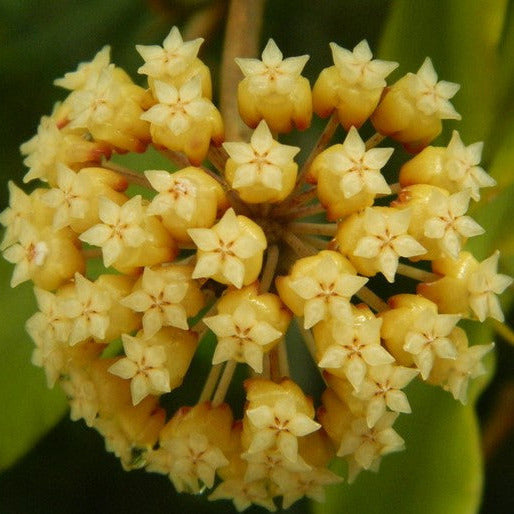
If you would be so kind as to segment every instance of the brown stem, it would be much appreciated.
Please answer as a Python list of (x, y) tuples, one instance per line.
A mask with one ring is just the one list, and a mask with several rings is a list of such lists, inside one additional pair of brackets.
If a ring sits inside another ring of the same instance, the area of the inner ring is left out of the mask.
[(325, 212), (325, 208), (320, 204), (316, 203), (316, 204), (304, 206), (297, 209), (293, 211), (290, 211), (291, 217), (294, 217), (294, 219), (301, 219), (313, 215)]
[(235, 57), (252, 57), (257, 54), (264, 7), (264, 0), (231, 0), (228, 15), (228, 20), (226, 28), (221, 69), (221, 81), (220, 102), (221, 110), (225, 123), (225, 132), (227, 140), (233, 141), (249, 139), (249, 129), (244, 125), (239, 116), (237, 97), (237, 87), (242, 75), (234, 61)]
[(161, 148), (157, 148), (160, 153), (168, 159), (180, 169), (191, 166), (189, 160), (184, 154), (170, 150)]
[(330, 241), (314, 236), (303, 235), (299, 238), (306, 243), (320, 250), (327, 250), (328, 247), (330, 243)]
[(319, 235), (331, 236), (335, 236), (339, 227), (336, 223), (312, 223), (294, 222), (289, 224), (288, 228), (296, 234)]
[(273, 245), (268, 248), (266, 258), (265, 264), (260, 283), (260, 294), (267, 292), (273, 283), (273, 279), (278, 262), (279, 256), (279, 250), (277, 245)]
[(365, 142), (365, 149), (368, 150), (375, 147), (387, 137), (377, 132), (372, 136)]
[(225, 13), (225, 2), (219, 0), (211, 3), (206, 7), (195, 12), (189, 19), (182, 32), (183, 38), (186, 42), (200, 37), (207, 39), (211, 38), (213, 34), (222, 20)]
[(144, 175), (135, 171), (118, 164), (114, 163), (110, 161), (106, 161), (102, 163), (102, 167), (116, 172), (126, 178), (129, 183), (141, 186), (148, 189), (152, 189), (151, 185)]
[(279, 214), (283, 214), (287, 215), (292, 210), (294, 211), (297, 207), (310, 201), (316, 197), (316, 187), (312, 187), (305, 191), (296, 195), (288, 197), (283, 203), (277, 205), (275, 209), (274, 208), (274, 213)]
[(289, 230), (285, 230), (282, 234), (282, 238), (292, 249), (297, 255), (301, 258), (317, 254), (318, 250), (314, 247), (303, 241), (297, 236)]
[(209, 161), (213, 164), (220, 173), (224, 173), (225, 167), (226, 162), (228, 158), (228, 154), (222, 147), (218, 147), (211, 145), (208, 152), (208, 157)]

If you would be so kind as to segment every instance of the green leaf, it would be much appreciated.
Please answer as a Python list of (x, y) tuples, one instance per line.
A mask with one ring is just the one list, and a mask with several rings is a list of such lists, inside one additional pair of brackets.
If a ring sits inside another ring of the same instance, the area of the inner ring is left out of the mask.
[(0, 417), (0, 470), (9, 466), (22, 456), (49, 430), (60, 420), (66, 410), (67, 406), (64, 396), (58, 388), (51, 391), (47, 388), (44, 372), (31, 364), (31, 356), (33, 345), (24, 329), (25, 321), (37, 310), (31, 286), (27, 282), (14, 289), (10, 289), (9, 282), (13, 267), (0, 258), (0, 311), (3, 317), (2, 338), (0, 345), (0, 403), (2, 410)]
[(408, 395), (413, 411), (411, 415), (401, 415), (394, 427), (406, 442), (406, 451), (397, 454), (385, 456), (378, 473), (362, 472), (353, 483), (330, 488), (326, 503), (314, 505), (313, 512), (319, 514), (331, 512), (349, 514), (382, 514), (389, 511), (398, 514), (470, 514), (476, 512), (480, 502), (482, 483), (482, 469), (479, 433), (475, 414), (472, 406), (462, 406), (447, 393), (437, 388), (415, 381), (408, 389)]

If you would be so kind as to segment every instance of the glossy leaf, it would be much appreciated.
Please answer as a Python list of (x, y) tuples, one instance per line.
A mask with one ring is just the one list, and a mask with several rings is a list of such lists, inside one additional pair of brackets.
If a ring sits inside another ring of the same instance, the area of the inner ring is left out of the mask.
[(9, 283), (12, 270), (11, 265), (0, 259), (0, 310), (5, 317), (2, 323), (2, 341), (0, 345), (0, 403), (2, 410), (0, 417), (0, 470), (7, 467), (24, 454), (62, 417), (67, 408), (67, 403), (62, 392), (57, 388), (51, 391), (47, 389), (44, 372), (30, 363), (33, 344), (24, 329), (25, 321), (37, 310), (31, 286), (27, 282), (14, 289), (10, 288)]
[(397, 514), (466, 514), (476, 512), (481, 498), (482, 474), (479, 434), (476, 417), (472, 406), (463, 406), (455, 401), (450, 394), (417, 381), (406, 390), (414, 413), (407, 415), (401, 415), (394, 427), (405, 440), (407, 448), (404, 452), (386, 456), (383, 460), (378, 473), (362, 472), (353, 483), (330, 488), (326, 504), (316, 504), (312, 510), (317, 514), (335, 513), (354, 514), (381, 514), (388, 511)]

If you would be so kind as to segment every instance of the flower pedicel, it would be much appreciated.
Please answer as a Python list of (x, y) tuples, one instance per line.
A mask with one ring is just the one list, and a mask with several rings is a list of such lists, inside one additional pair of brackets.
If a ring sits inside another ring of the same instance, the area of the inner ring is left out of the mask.
[[(29, 195), (10, 182), (10, 205), (0, 216), (6, 231), (1, 247), (4, 257), (15, 265), (11, 286), (32, 280), (39, 309), (26, 323), (35, 344), (33, 363), (44, 368), (50, 388), (59, 382), (69, 399), (72, 419), (82, 419), (105, 437), (107, 449), (117, 455), (125, 469), (141, 468), (168, 475), (178, 491), (197, 493), (210, 489), (209, 500), (230, 499), (240, 511), (254, 503), (275, 511), (279, 497), (284, 509), (303, 496), (323, 501), (325, 487), (343, 480), (326, 468), (335, 457), (347, 460), (350, 482), (362, 470), (377, 470), (383, 455), (404, 449), (404, 441), (393, 427), (398, 416), (412, 411), (404, 388), (415, 378), (439, 385), (465, 404), (468, 381), (484, 372), (481, 360), (494, 344), (471, 346), (459, 323), (463, 318), (504, 320), (497, 296), (509, 286), (512, 279), (497, 272), (498, 251), (481, 263), (463, 249), (466, 239), (484, 231), (466, 212), (471, 201), (480, 200), (480, 189), (496, 183), (480, 166), (481, 143), (465, 146), (456, 130), (447, 147), (427, 146), (441, 132), (441, 119), (460, 119), (450, 101), (459, 85), (439, 80), (428, 57), (416, 74), (410, 73), (388, 87), (385, 80), (398, 64), (374, 59), (365, 40), (350, 51), (330, 43), (335, 65), (322, 71), (312, 90), (301, 72), (309, 56), (285, 57), (271, 39), (259, 59), (237, 58), (243, 77), (237, 92), (241, 118), (254, 130), (248, 141), (224, 141), (222, 116), (211, 101), (211, 73), (197, 56), (202, 40), (184, 42), (175, 26), (161, 46), (136, 46), (145, 63), (137, 70), (148, 78), (148, 88), (138, 87), (122, 69), (110, 63), (109, 46), (55, 83), (71, 92), (40, 124), (37, 134), (21, 147), (29, 170), (24, 181), (40, 181)], [(327, 386), (316, 412), (313, 401), (291, 378), (285, 338), (293, 316), (297, 317), (304, 340), (289, 340), (289, 349), (306, 344)], [(167, 413), (159, 399), (179, 388), (200, 345), (211, 355), (212, 366), (195, 403)], [(280, 143), (280, 133), (309, 128), (313, 112), (329, 121), (316, 147), (302, 165), (295, 160), (300, 148)], [(144, 152), (151, 144), (180, 167), (133, 172), (109, 160), (114, 153)], [(388, 184), (383, 173), (394, 148), (377, 146), (386, 135), (417, 154), (400, 168), (398, 184)], [(393, 285), (398, 273), (418, 280), (417, 294), (392, 293), (386, 304), (371, 289), (378, 273)], [(225, 398), (237, 365), (246, 369), (243, 419), (235, 420)], [(365, 142), (357, 130), (370, 119), (378, 134)], [(337, 144), (327, 146), (340, 125), (347, 133)], [(130, 194), (129, 184), (146, 187), (147, 195)], [(87, 264), (96, 260), (104, 264), (95, 276)], [(429, 261), (432, 273), (407, 262)]]

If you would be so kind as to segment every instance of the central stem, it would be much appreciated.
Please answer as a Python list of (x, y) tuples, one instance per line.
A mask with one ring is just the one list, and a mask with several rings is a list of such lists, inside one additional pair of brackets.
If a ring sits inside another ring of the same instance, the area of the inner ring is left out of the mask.
[(265, 0), (232, 0), (230, 4), (224, 42), (221, 72), (220, 108), (225, 124), (226, 139), (230, 141), (245, 140), (249, 139), (249, 130), (242, 122), (239, 116), (237, 97), (237, 88), (241, 73), (235, 63), (235, 57), (254, 57), (257, 53)]

